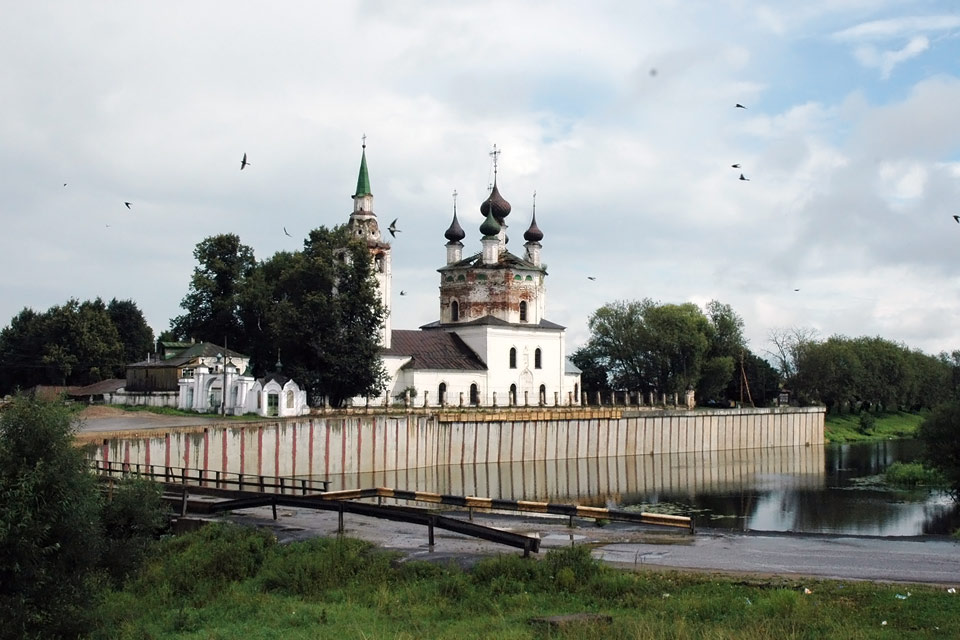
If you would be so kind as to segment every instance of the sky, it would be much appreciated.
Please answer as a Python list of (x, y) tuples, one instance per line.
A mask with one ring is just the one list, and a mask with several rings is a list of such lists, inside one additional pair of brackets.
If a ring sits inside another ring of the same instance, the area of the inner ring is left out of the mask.
[(156, 333), (167, 329), (189, 287), (196, 244), (211, 235), (233, 232), (263, 260), (280, 250), (298, 250), (310, 229), (348, 221), (364, 137), (375, 212), (383, 230), (394, 218), (392, 327), (414, 329), (439, 318), (439, 274), (454, 203), (466, 234), (464, 256), (480, 251), (480, 206), (492, 180), (491, 149), (499, 148), (498, 188), (511, 205), (509, 250), (521, 256), (534, 202), (547, 270), (546, 318), (566, 327), (570, 353), (589, 338), (589, 316), (604, 304), (648, 298), (661, 303), (727, 303), (742, 317), (751, 350), (765, 356), (772, 332), (801, 328), (827, 336), (879, 336), (928, 353), (960, 349), (960, 171), (960, 9), (954, 1), (830, 0), (755, 2), (746, 0), (544, 1), (135, 2), (0, 2), (0, 261), (0, 327), (26, 306), (42, 312), (71, 298), (134, 299)]

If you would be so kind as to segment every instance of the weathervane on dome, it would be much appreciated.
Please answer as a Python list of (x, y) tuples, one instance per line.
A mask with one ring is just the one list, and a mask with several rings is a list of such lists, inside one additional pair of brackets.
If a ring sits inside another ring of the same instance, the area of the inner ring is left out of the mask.
[(456, 215), (457, 199), (458, 193), (456, 189), (455, 189), (452, 194), (453, 200), (453, 209), (454, 215)]
[(493, 159), (493, 182), (490, 184), (488, 184), (488, 190), (492, 190), (496, 183), (498, 167), (498, 156), (500, 155), (501, 151), (498, 149), (496, 144), (493, 144), (493, 150), (489, 154)]

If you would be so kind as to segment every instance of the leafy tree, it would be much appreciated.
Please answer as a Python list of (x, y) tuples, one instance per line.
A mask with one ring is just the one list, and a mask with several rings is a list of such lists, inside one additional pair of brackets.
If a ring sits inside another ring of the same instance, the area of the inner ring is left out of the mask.
[(102, 300), (98, 299), (81, 303), (74, 299), (61, 306), (52, 307), (47, 313), (44, 333), (45, 345), (40, 361), (46, 365), (50, 382), (57, 384), (90, 384), (111, 376), (123, 366), (123, 346)]
[(194, 250), (194, 256), (198, 263), (194, 270), (188, 293), (181, 302), (181, 307), (187, 312), (172, 321), (171, 329), (182, 340), (193, 339), (221, 344), (226, 341), (231, 349), (242, 352), (248, 351), (251, 346), (240, 320), (240, 298), (248, 277), (256, 267), (253, 250), (240, 242), (240, 238), (235, 234), (220, 234), (201, 241)]
[[(780, 387), (780, 376), (777, 370), (766, 360), (747, 350), (743, 354), (741, 366), (745, 376), (734, 376), (727, 390), (727, 398), (742, 401), (751, 398), (755, 406), (770, 406), (779, 395)], [(746, 393), (749, 386), (749, 395)]]
[(169, 529), (169, 507), (162, 499), (163, 485), (151, 481), (134, 478), (120, 482), (113, 490), (110, 498), (103, 504), (101, 518), (104, 534), (104, 543), (101, 564), (115, 584), (119, 585), (140, 567), (160, 535)]
[[(593, 313), (588, 322), (592, 337), (579, 352), (579, 361), (596, 371), (607, 369), (611, 388), (682, 394), (686, 387), (697, 382), (713, 330), (708, 318), (692, 303), (660, 305), (645, 299), (631, 302), (618, 301), (604, 306)], [(586, 358), (594, 358), (594, 365), (589, 364)]]
[(838, 409), (844, 404), (857, 399), (860, 381), (864, 375), (864, 368), (856, 350), (850, 341), (841, 337), (832, 337), (823, 343), (810, 343), (802, 350), (799, 361), (799, 371), (795, 378), (798, 392), (814, 401), (823, 403), (830, 410)]
[(605, 393), (611, 390), (608, 374), (608, 367), (604, 355), (592, 345), (586, 344), (577, 349), (571, 356), (571, 360), (581, 371), (581, 378), (582, 392), (588, 394), (588, 397), (594, 397), (597, 392)]
[(31, 309), (25, 308), (12, 319), (10, 325), (0, 331), (0, 393), (7, 393), (18, 387), (29, 388), (45, 381), (45, 371), (40, 362), (45, 342), (44, 331), (44, 316)]
[[(264, 262), (255, 263), (252, 252), (234, 236), (216, 236), (199, 243), (195, 254), (202, 264), (196, 269), (190, 291), (181, 304), (187, 313), (173, 320), (173, 330), (182, 338), (189, 336), (220, 343), (229, 324), (229, 347), (251, 356), (254, 374), (261, 375), (272, 369), (279, 356), (285, 373), (296, 379), (315, 404), (325, 397), (335, 407), (351, 396), (379, 394), (385, 384), (385, 374), (380, 359), (380, 332), (386, 312), (379, 298), (368, 249), (339, 226), (331, 230), (323, 227), (311, 231), (301, 252), (280, 252)], [(214, 286), (218, 272), (229, 286)]]
[(918, 428), (918, 438), (924, 443), (925, 451), (924, 457), (927, 463), (941, 471), (952, 488), (955, 497), (960, 496), (960, 401), (955, 400), (936, 407)]
[[(123, 363), (127, 364), (144, 360), (146, 355), (154, 350), (154, 336), (153, 331), (147, 324), (142, 312), (133, 300), (118, 300), (114, 297), (107, 306), (107, 311), (123, 346)], [(120, 377), (123, 373), (124, 366), (114, 374)]]
[(89, 612), (96, 593), (95, 572), (101, 549), (98, 495), (81, 450), (75, 447), (69, 416), (63, 407), (18, 396), (11, 407), (0, 414), (0, 617), (3, 621), (3, 636), (16, 638), (74, 637), (84, 630), (90, 621)]

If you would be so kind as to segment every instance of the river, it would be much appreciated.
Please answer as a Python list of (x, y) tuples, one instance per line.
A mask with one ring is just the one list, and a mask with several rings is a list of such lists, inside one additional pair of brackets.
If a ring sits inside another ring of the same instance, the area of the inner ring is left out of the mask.
[(893, 440), (867, 443), (679, 454), (518, 463), (449, 466), (364, 474), (344, 474), (330, 478), (333, 488), (384, 487), (496, 498), (564, 502), (690, 515), (700, 527), (740, 530), (892, 536), (943, 534), (960, 527), (960, 506), (942, 492), (924, 489), (907, 491), (885, 488), (877, 478), (892, 462), (916, 460), (921, 446), (912, 440)]

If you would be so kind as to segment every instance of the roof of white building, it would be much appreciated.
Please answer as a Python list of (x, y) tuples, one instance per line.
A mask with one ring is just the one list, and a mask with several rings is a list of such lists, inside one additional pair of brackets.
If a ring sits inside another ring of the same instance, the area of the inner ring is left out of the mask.
[(393, 330), (391, 336), (391, 347), (381, 353), (386, 356), (401, 356), (411, 358), (402, 368), (407, 369), (450, 370), (487, 370), (486, 364), (456, 333), (441, 331), (401, 330)]

